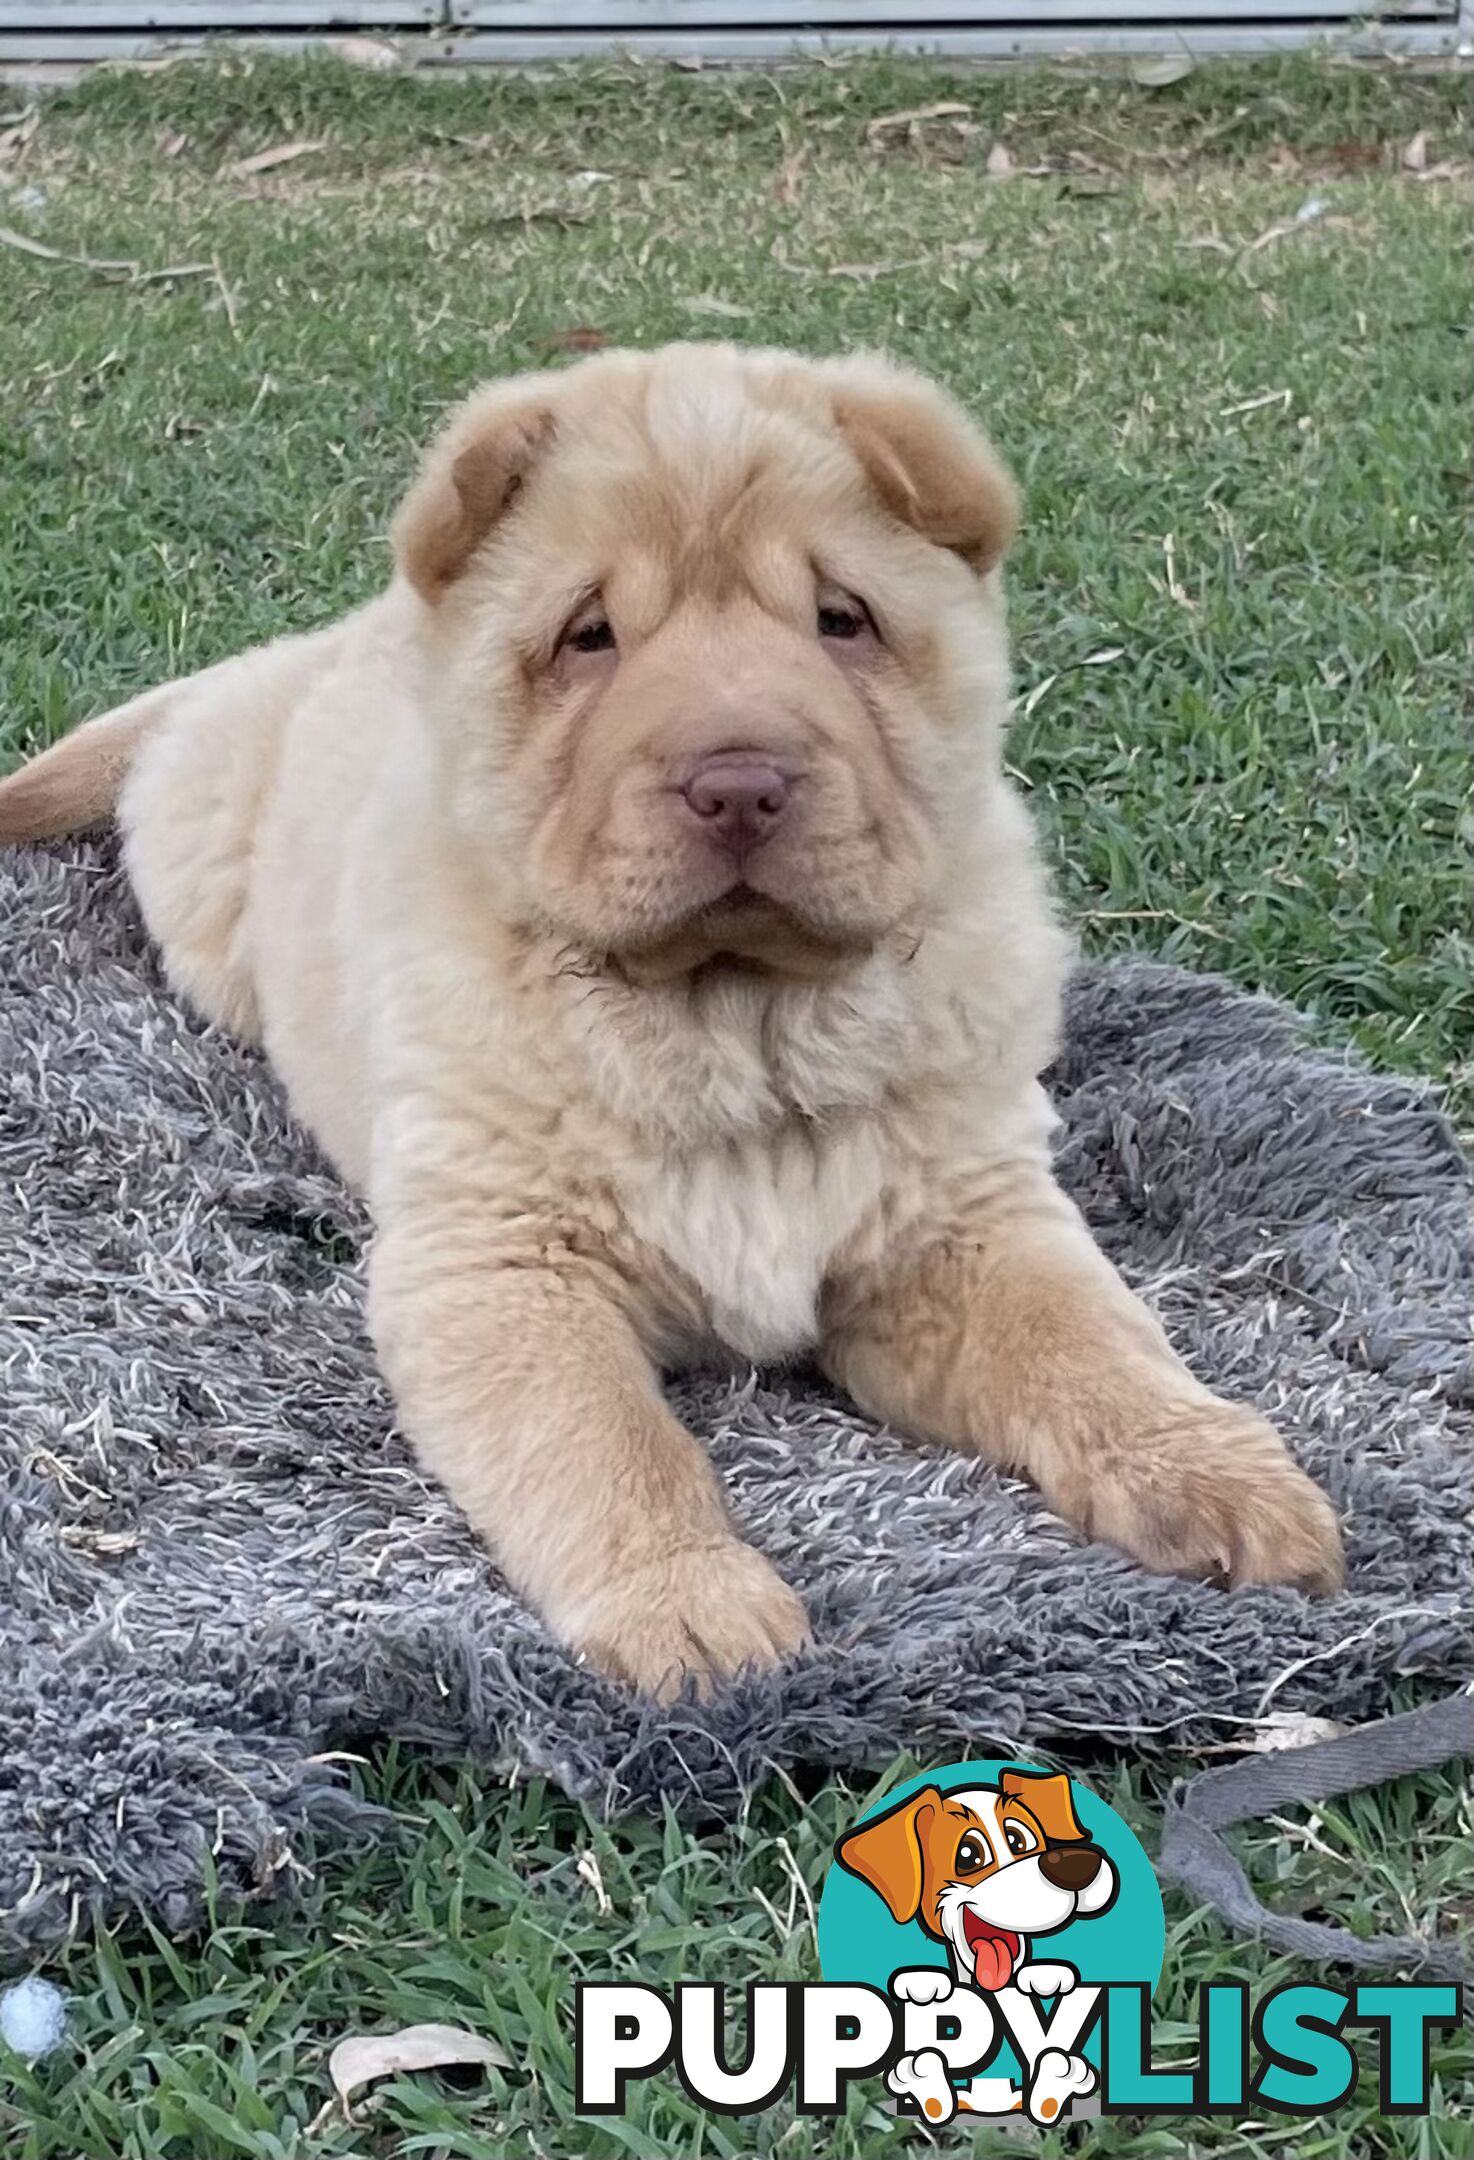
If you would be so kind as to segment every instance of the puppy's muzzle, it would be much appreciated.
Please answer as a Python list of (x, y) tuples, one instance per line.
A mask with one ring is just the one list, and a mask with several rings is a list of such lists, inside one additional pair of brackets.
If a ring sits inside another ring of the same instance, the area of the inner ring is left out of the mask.
[(1090, 1846), (1052, 1847), (1043, 1853), (1038, 1863), (1041, 1874), (1053, 1887), (1077, 1894), (1095, 1880), (1101, 1865), (1101, 1854)]

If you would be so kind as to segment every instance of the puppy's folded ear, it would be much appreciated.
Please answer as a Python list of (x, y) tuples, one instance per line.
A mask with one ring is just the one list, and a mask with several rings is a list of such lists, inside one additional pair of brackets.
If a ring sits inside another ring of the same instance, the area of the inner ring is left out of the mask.
[(1074, 1811), (1069, 1778), (1061, 1773), (1005, 1771), (1000, 1775), (999, 1786), (1005, 1796), (1021, 1801), (1034, 1817), (1050, 1843), (1086, 1841), (1087, 1834)]
[(929, 1786), (883, 1814), (864, 1823), (837, 1842), (836, 1858), (879, 1893), (896, 1921), (904, 1924), (915, 1918), (920, 1908), (924, 1884), (922, 1834), (941, 1804), (941, 1793)]
[(508, 507), (555, 430), (549, 390), (535, 379), (484, 390), (460, 408), (428, 453), (421, 471), (397, 512), (390, 533), (401, 570), (427, 601), (435, 602), (461, 576), (476, 551)]
[(950, 397), (924, 378), (878, 360), (837, 362), (830, 372), (835, 417), (877, 494), (893, 515), (933, 543), (959, 553), (981, 577), (995, 567), (1008, 548), (1018, 524), (1021, 497), (1012, 478), (983, 435)]

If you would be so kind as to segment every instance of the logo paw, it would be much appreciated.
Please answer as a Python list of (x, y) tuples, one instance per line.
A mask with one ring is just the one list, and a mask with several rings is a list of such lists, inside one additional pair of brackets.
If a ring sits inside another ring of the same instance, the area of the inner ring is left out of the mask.
[(1032, 1961), (1018, 1968), (1014, 1975), (1012, 1984), (1022, 1993), (1037, 1997), (1053, 1997), (1068, 1993), (1078, 1985), (1079, 1975), (1072, 1966), (1055, 1962)]
[(956, 2112), (958, 2098), (948, 2078), (945, 2060), (937, 2049), (925, 2049), (910, 2055), (903, 2055), (886, 2074), (887, 2088), (898, 2098), (912, 2100), (925, 2120), (934, 2125), (940, 2125), (950, 2121)]
[(918, 1967), (897, 1972), (891, 1979), (891, 1994), (902, 2003), (922, 2004), (942, 2002), (954, 1992), (954, 1979), (948, 1971), (940, 1967)]
[(1028, 2114), (1036, 2123), (1046, 2126), (1058, 2120), (1073, 2099), (1087, 2095), (1095, 2090), (1097, 2078), (1094, 2068), (1080, 2056), (1055, 2048), (1046, 2048), (1037, 2059), (1028, 2097)]

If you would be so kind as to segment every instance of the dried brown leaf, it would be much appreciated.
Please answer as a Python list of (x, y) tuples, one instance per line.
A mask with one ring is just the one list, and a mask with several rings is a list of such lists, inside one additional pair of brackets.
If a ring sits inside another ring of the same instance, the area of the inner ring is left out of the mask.
[(1131, 62), (1129, 69), (1130, 80), (1138, 87), (1153, 89), (1168, 87), (1184, 79), (1195, 71), (1195, 62), (1186, 54), (1147, 57)]
[(1348, 172), (1379, 168), (1384, 160), (1381, 142), (1360, 138), (1342, 138), (1332, 143), (1326, 153), (1326, 162), (1338, 170)]
[(340, 2041), (329, 2055), (329, 2075), (347, 2118), (352, 2095), (366, 2084), (393, 2073), (462, 2065), (478, 2065), (484, 2068), (509, 2068), (509, 2058), (493, 2043), (460, 2027), (428, 2022), (385, 2034), (351, 2035)]
[(682, 297), (677, 304), (690, 313), (733, 320), (746, 320), (752, 315), (751, 308), (711, 294), (700, 294)]
[(792, 153), (783, 160), (774, 183), (773, 192), (775, 200), (785, 208), (796, 208), (800, 193), (800, 180), (807, 152), (801, 149)]
[(1168, 593), (1174, 603), (1185, 610), (1195, 610), (1198, 604), (1182, 584), (1177, 572), (1176, 546), (1174, 534), (1168, 533), (1163, 540), (1163, 548), (1166, 584)]
[(249, 178), (275, 169), (321, 150), (326, 146), (321, 139), (297, 139), (275, 145), (233, 162), (226, 169), (229, 176), (235, 178)]
[(1327, 216), (1329, 205), (1323, 197), (1311, 196), (1302, 203), (1292, 219), (1281, 221), (1267, 228), (1246, 245), (1245, 253), (1253, 254), (1275, 245), (1284, 239), (1304, 232), (1321, 223), (1337, 229), (1345, 229), (1349, 221)]
[(490, 209), (473, 222), (486, 229), (544, 224), (570, 229), (593, 223), (592, 213), (556, 200), (540, 203), (534, 202), (503, 209)]
[(18, 156), (34, 138), (40, 123), (40, 109), (33, 106), (22, 113), (18, 120), (0, 130), (0, 163)]
[(1233, 417), (1246, 415), (1277, 404), (1289, 409), (1293, 401), (1293, 393), (1288, 387), (1260, 393), (1220, 409), (1217, 417)]
[(838, 264), (827, 267), (823, 275), (863, 283), (926, 265), (927, 258), (914, 258), (907, 260), (864, 263), (859, 262)]
[(1342, 1737), (1351, 1728), (1332, 1719), (1299, 1712), (1270, 1713), (1240, 1738), (1238, 1744), (1249, 1751), (1265, 1753), (1311, 1745)]
[(590, 1848), (579, 1857), (576, 1867), (577, 1876), (594, 1892), (597, 1909), (601, 1916), (606, 1915), (613, 1909), (604, 1884), (597, 1856)]
[(872, 148), (889, 147), (897, 140), (910, 136), (927, 122), (945, 119), (969, 120), (972, 108), (965, 104), (944, 101), (924, 107), (904, 110), (878, 116), (866, 125), (866, 138)]
[(591, 352), (603, 349), (610, 343), (609, 334), (601, 328), (588, 325), (576, 325), (550, 332), (538, 340), (539, 348), (546, 352)]
[(377, 71), (386, 71), (400, 65), (400, 55), (396, 46), (387, 39), (361, 35), (347, 35), (326, 40), (326, 49), (350, 64)]

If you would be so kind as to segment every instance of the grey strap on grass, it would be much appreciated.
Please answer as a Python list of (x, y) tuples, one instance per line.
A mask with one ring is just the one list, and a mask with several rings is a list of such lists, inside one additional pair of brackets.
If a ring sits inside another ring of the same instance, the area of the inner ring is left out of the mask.
[(1219, 1913), (1238, 1931), (1258, 1937), (1276, 1950), (1319, 1962), (1336, 1962), (1367, 1970), (1414, 1968), (1419, 1977), (1468, 1985), (1472, 1974), (1468, 1960), (1439, 1941), (1388, 1935), (1363, 1940), (1346, 1929), (1271, 1911), (1260, 1902), (1220, 1834), (1227, 1827), (1263, 1817), (1289, 1804), (1311, 1803), (1474, 1754), (1474, 1696), (1463, 1691), (1431, 1705), (1308, 1746), (1254, 1756), (1199, 1774), (1172, 1792), (1167, 1805), (1158, 1864), (1158, 1873)]

